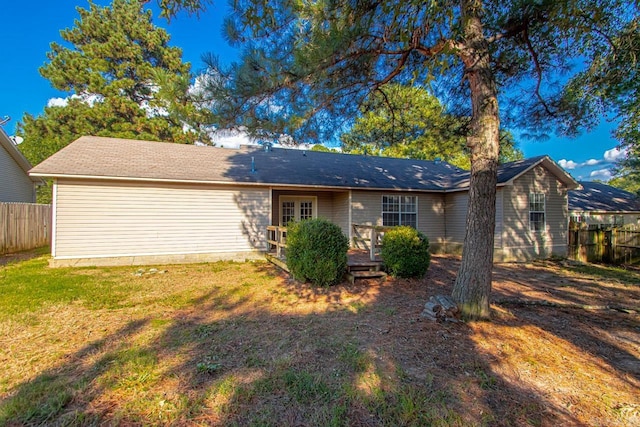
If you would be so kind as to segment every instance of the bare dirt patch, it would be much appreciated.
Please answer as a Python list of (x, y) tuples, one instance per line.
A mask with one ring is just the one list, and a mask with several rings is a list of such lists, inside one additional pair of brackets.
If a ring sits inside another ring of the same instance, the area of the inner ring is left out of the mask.
[[(125, 281), (135, 290), (104, 307), (79, 301), (71, 304), (48, 306), (27, 316), (0, 322), (0, 357), (6, 373), (0, 375), (0, 423), (31, 424), (49, 423), (96, 424), (309, 425), (375, 426), (380, 425), (540, 425), (632, 426), (640, 424), (640, 320), (637, 310), (579, 309), (612, 305), (640, 308), (640, 277), (637, 272), (611, 271), (605, 268), (585, 269), (553, 262), (496, 265), (493, 299), (493, 322), (437, 323), (421, 318), (420, 313), (430, 295), (450, 293), (460, 259), (436, 256), (424, 280), (394, 280), (348, 283), (325, 289), (295, 282), (266, 263), (158, 267), (167, 274), (135, 276), (136, 269), (69, 270), (69, 274), (91, 274), (96, 280)], [(552, 302), (556, 305), (525, 305), (516, 301)], [(50, 408), (43, 414), (34, 408)]]

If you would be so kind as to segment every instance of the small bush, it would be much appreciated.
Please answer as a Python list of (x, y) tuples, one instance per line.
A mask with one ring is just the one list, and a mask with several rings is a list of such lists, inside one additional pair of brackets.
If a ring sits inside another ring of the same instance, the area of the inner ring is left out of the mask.
[(348, 239), (337, 225), (323, 219), (312, 219), (290, 224), (287, 229), (287, 264), (294, 278), (304, 281), (308, 281), (321, 286), (327, 286), (339, 282), (345, 272), (347, 264)]
[(412, 277), (421, 277), (425, 275), (430, 263), (429, 242), (427, 236), (413, 228), (408, 226), (399, 226), (385, 233), (383, 237), (381, 253), (382, 259), (387, 270), (392, 276), (405, 278)]

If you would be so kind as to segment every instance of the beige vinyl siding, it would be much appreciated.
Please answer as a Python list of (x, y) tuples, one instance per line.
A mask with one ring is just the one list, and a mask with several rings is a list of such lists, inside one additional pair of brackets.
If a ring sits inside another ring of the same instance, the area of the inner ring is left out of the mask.
[[(457, 192), (447, 193), (446, 198), (446, 220), (447, 242), (447, 251), (453, 253), (461, 253), (462, 246), (464, 242), (466, 227), (466, 221), (468, 206), (468, 191)], [(503, 214), (503, 191), (499, 187), (496, 194), (496, 219), (494, 235), (494, 248), (499, 248), (502, 244)]]
[(112, 182), (58, 180), (56, 197), (55, 258), (82, 258), (207, 253), (232, 253), (249, 252), (265, 249), (265, 235), (270, 213), (269, 190), (237, 186), (233, 187)]
[(331, 221), (334, 216), (333, 207), (333, 193), (321, 191), (309, 191), (303, 189), (299, 190), (273, 190), (272, 194), (273, 206), (273, 211), (271, 215), (271, 224), (275, 225), (279, 225), (280, 221), (280, 196), (306, 197), (314, 198), (317, 200), (316, 211), (317, 217), (326, 219)]
[[(553, 255), (566, 256), (567, 244), (568, 213), (567, 202), (567, 191), (565, 186), (543, 167), (539, 165), (517, 179), (513, 184), (503, 187), (503, 225), (502, 234), (503, 248), (500, 260), (507, 261), (515, 260), (520, 261), (536, 258), (545, 258)], [(531, 231), (529, 225), (529, 193), (541, 193), (545, 195), (545, 227), (543, 231)]]
[(2, 146), (0, 146), (0, 202), (16, 202), (35, 203), (35, 187), (33, 181), (29, 178), (27, 174), (20, 166)]
[(498, 188), (496, 194), (496, 218), (494, 234), (494, 248), (501, 248), (503, 243), (502, 234), (504, 226), (503, 222), (504, 220), (504, 209), (503, 205), (504, 201), (503, 195), (504, 195), (502, 188)]
[(333, 214), (331, 220), (332, 222), (340, 227), (345, 235), (345, 236), (350, 237), (349, 210), (349, 192), (337, 192), (332, 194), (333, 210)]
[(464, 241), (466, 225), (466, 221), (468, 205), (468, 191), (446, 193), (446, 226), (447, 252), (456, 253), (461, 253), (462, 246)]
[(352, 191), (352, 199), (351, 203), (352, 215), (352, 223), (364, 225), (382, 225), (382, 195), (396, 195), (417, 196), (418, 200), (418, 210), (417, 227), (421, 232), (425, 233), (434, 247), (442, 244), (445, 240), (445, 217), (444, 194), (440, 193), (391, 192), (367, 191)]

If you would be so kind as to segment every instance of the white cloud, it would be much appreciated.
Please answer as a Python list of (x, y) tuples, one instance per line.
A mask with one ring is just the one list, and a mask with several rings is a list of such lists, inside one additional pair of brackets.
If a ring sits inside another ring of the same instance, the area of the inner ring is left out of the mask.
[(17, 145), (21, 144), (24, 140), (22, 137), (15, 135), (17, 136), (12, 136), (10, 137), (13, 141), (14, 144)]
[(218, 147), (231, 148), (238, 148), (242, 145), (257, 145), (258, 141), (248, 135), (246, 128), (240, 127), (241, 128), (227, 129), (218, 129), (210, 131), (209, 135), (213, 143)]
[(599, 160), (594, 159), (590, 159), (583, 163), (584, 166), (592, 166), (600, 164), (602, 162)]
[(567, 170), (572, 170), (579, 166), (578, 165), (577, 163), (571, 160), (562, 159), (558, 161), (558, 164), (563, 168)]
[(47, 101), (47, 107), (63, 107), (67, 105), (68, 103), (68, 98), (63, 98), (55, 97), (57, 98), (52, 98)]
[(621, 149), (615, 148), (614, 148), (604, 152), (604, 157), (605, 161), (610, 163), (614, 163), (625, 158), (627, 154), (627, 149), (625, 148)]
[(79, 95), (75, 94), (68, 97), (62, 98), (59, 97), (51, 98), (47, 101), (47, 107), (63, 107), (67, 105), (70, 99), (79, 99), (92, 107), (96, 102), (101, 102), (104, 98), (102, 95), (86, 93), (83, 93)]
[(598, 169), (600, 170), (595, 170), (590, 173), (590, 178), (594, 178), (599, 179), (606, 181), (607, 181), (612, 178), (612, 174), (610, 170), (608, 169)]

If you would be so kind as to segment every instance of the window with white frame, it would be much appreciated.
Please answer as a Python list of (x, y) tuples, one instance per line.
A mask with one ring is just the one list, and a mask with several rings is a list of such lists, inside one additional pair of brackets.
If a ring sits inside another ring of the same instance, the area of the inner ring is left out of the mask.
[(529, 193), (529, 223), (531, 231), (545, 231), (545, 195), (542, 193)]
[(382, 212), (383, 226), (390, 226), (405, 225), (417, 228), (417, 196), (410, 196), (384, 195), (382, 198)]

